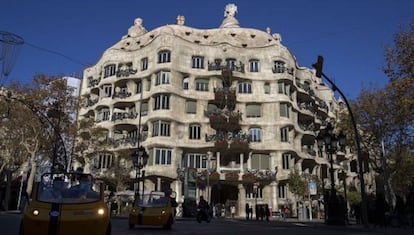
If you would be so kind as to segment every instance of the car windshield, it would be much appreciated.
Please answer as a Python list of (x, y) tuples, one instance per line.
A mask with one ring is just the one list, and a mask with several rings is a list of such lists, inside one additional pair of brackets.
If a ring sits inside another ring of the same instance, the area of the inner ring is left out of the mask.
[(140, 200), (138, 204), (139, 206), (150, 207), (163, 207), (167, 206), (169, 201), (169, 197), (164, 194), (166, 193), (162, 192), (152, 192), (148, 194), (144, 194), (143, 200)]
[(39, 201), (51, 203), (72, 204), (87, 203), (99, 201), (101, 198), (100, 185), (94, 182), (92, 176), (88, 174), (83, 174), (66, 173), (62, 174), (46, 174), (42, 175), (41, 180), (38, 187), (37, 194), (37, 200)]

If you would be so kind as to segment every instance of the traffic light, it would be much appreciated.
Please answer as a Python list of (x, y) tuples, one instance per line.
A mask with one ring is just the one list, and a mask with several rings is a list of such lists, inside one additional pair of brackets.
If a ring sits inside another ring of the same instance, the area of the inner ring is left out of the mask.
[(312, 67), (316, 69), (316, 76), (320, 78), (322, 77), (323, 61), (324, 60), (322, 56), (319, 55), (317, 59), (317, 62), (311, 66), (314, 66)]

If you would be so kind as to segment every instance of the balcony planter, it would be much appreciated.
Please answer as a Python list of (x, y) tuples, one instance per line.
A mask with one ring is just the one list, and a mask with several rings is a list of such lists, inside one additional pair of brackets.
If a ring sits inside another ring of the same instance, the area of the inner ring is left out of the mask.
[(230, 145), (230, 150), (232, 151), (241, 153), (249, 151), (249, 143), (246, 141), (233, 141)]
[(218, 114), (214, 114), (210, 116), (210, 124), (212, 128), (217, 130), (218, 129), (224, 130), (224, 129), (227, 125), (227, 119), (224, 115)]
[[(207, 184), (207, 177), (208, 171), (206, 170), (204, 170), (199, 177), (197, 174), (197, 183), (200, 185)], [(219, 173), (215, 171), (211, 171), (209, 177), (210, 184), (213, 181), (218, 181), (220, 177), (220, 175)]]
[(228, 149), (228, 142), (224, 140), (220, 140), (220, 141), (215, 142), (215, 146), (216, 150), (220, 152), (227, 151)]
[(226, 181), (238, 181), (239, 179), (239, 174), (237, 173), (233, 173), (233, 172), (231, 173), (226, 173), (225, 178)]
[(257, 181), (257, 176), (256, 178), (255, 174), (251, 173), (245, 173), (244, 175), (243, 173), (242, 180), (243, 182), (249, 184), (253, 183)]
[(210, 178), (209, 176), (210, 181), (218, 181), (220, 178), (220, 173), (216, 172), (218, 171), (212, 171), (214, 172), (210, 172)]

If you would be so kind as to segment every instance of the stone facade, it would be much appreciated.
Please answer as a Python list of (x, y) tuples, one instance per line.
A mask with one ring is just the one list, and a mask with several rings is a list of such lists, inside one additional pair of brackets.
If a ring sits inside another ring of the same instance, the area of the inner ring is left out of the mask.
[[(164, 26), (148, 31), (144, 28), (142, 19), (138, 18), (119, 42), (106, 50), (96, 64), (84, 70), (84, 76), (81, 88), (81, 97), (84, 101), (78, 119), (93, 119), (96, 125), (107, 129), (111, 155), (99, 158), (99, 167), (105, 168), (121, 150), (136, 149), (139, 145), (144, 146), (150, 156), (148, 164), (144, 169), (146, 173), (145, 190), (163, 190), (170, 188), (177, 192), (180, 204), (186, 198), (196, 199), (202, 194), (212, 203), (221, 203), (227, 206), (236, 205), (236, 214), (245, 215), (245, 205), (267, 204), (276, 210), (287, 204), (295, 211), (297, 198), (288, 190), (287, 178), (292, 169), (327, 179), (325, 185), (329, 186), (329, 162), (326, 156), (318, 151), (315, 139), (319, 128), (329, 120), (335, 120), (339, 104), (332, 91), (321, 79), (316, 77), (313, 69), (299, 66), (293, 54), (282, 44), (280, 34), (271, 34), (269, 27), (266, 31), (249, 28), (241, 28), (236, 18), (237, 6), (226, 6), (224, 20), (219, 28), (199, 29), (186, 26), (184, 16), (177, 16), (177, 24)], [(339, 158), (349, 167), (355, 158), (349, 151), (339, 153), (335, 165), (336, 177), (340, 168)], [(349, 170), (347, 174), (347, 184), (357, 184), (357, 173)], [(131, 171), (131, 179), (136, 175)]]

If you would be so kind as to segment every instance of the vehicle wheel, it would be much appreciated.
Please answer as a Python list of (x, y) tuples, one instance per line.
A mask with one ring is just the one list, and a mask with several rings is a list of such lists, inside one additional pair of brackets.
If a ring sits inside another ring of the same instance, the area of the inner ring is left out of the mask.
[(109, 224), (106, 231), (105, 235), (111, 235), (111, 223), (109, 223)]
[(167, 222), (163, 227), (163, 228), (168, 230), (171, 229), (173, 222), (172, 216), (171, 218), (170, 216)]
[(129, 229), (133, 229), (135, 225), (136, 224), (130, 223), (129, 224)]

